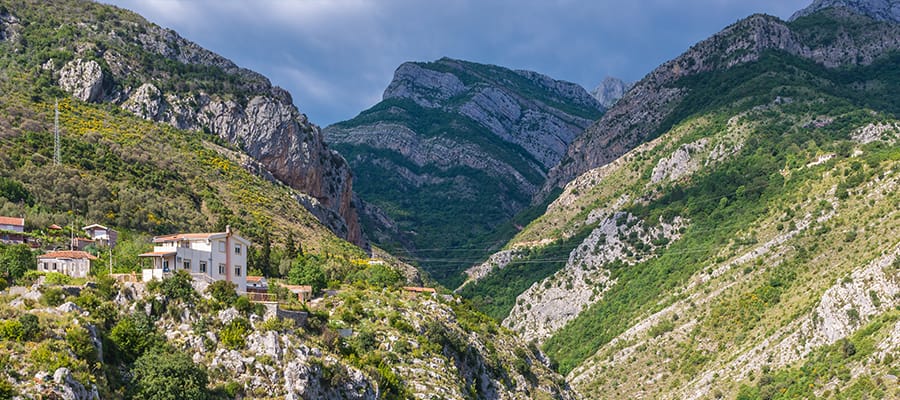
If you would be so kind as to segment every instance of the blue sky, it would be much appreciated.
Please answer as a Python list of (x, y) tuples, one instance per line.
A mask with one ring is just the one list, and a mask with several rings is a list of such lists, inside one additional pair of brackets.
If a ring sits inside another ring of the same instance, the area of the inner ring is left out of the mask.
[(176, 30), (183, 36), (234, 61), (238, 65), (258, 71), (291, 92), (298, 108), (321, 126), (348, 119), (379, 101), (397, 66), (406, 61), (431, 61), (444, 56), (540, 72), (555, 78), (575, 82), (590, 90), (608, 75), (635, 82), (658, 65), (684, 52), (687, 48), (736, 21), (754, 13), (766, 13), (785, 19), (812, 1), (808, 0), (493, 0), (101, 0), (137, 12), (156, 24)]

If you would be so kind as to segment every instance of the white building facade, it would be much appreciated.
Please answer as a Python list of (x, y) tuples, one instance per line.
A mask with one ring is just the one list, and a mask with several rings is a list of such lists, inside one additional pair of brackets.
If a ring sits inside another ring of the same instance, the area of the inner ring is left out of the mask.
[(143, 274), (144, 281), (161, 278), (179, 270), (186, 270), (196, 279), (201, 279), (211, 282), (225, 280), (234, 283), (238, 292), (247, 292), (247, 256), (251, 242), (234, 234), (228, 227), (225, 232), (215, 233), (190, 233), (160, 236), (153, 238), (154, 248), (153, 252), (139, 255), (152, 261), (152, 268), (144, 269)]

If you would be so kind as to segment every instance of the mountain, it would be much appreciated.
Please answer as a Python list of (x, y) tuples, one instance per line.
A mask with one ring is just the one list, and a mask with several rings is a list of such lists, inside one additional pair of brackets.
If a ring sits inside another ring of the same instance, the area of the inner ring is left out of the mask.
[[(792, 29), (783, 21), (771, 16), (754, 15), (693, 46), (689, 51), (657, 68), (640, 81), (598, 121), (590, 127), (571, 144), (559, 165), (551, 170), (538, 200), (544, 199), (555, 189), (563, 186), (580, 174), (613, 161), (638, 145), (658, 136), (670, 128), (675, 120), (683, 116), (677, 113), (691, 105), (683, 103), (689, 90), (680, 84), (684, 78), (706, 72), (726, 69), (756, 61), (767, 51), (780, 50), (831, 68), (871, 64), (874, 59), (898, 48), (897, 27), (892, 24), (878, 23), (851, 11), (839, 8), (823, 11), (830, 16), (817, 20), (807, 18), (808, 26), (803, 29)], [(835, 18), (843, 19), (843, 23), (829, 27), (824, 24)]]
[(318, 128), (296, 109), (289, 92), (271, 85), (268, 79), (257, 73), (238, 67), (234, 63), (134, 14), (127, 15), (110, 11), (103, 6), (77, 2), (59, 2), (64, 11), (53, 16), (42, 26), (60, 26), (58, 33), (38, 32), (28, 25), (48, 16), (39, 2), (25, 2), (34, 9), (8, 6), (0, 31), (12, 52), (35, 56), (31, 61), (41, 61), (40, 77), (57, 83), (64, 91), (85, 102), (113, 104), (151, 121), (164, 122), (178, 129), (209, 132), (239, 147), (259, 163), (270, 176), (305, 194), (300, 201), (323, 222), (343, 238), (360, 245), (364, 245), (352, 197), (352, 180), (349, 167), (341, 156), (327, 147)]
[(604, 108), (608, 109), (612, 107), (619, 99), (623, 97), (628, 90), (632, 87), (632, 84), (627, 83), (617, 78), (611, 77), (607, 77), (590, 93)]
[(860, 398), (897, 397), (896, 364), (900, 270), (900, 190), (900, 103), (896, 94), (900, 86), (900, 26), (845, 7), (822, 9), (788, 22), (758, 14), (741, 20), (649, 73), (597, 122), (574, 141), (560, 166), (551, 171), (547, 188), (560, 184), (563, 188), (543, 213), (483, 264), (469, 270), (469, 281), (458, 291), (506, 327), (540, 344), (576, 390), (587, 398)]
[(810, 15), (822, 10), (832, 8), (842, 8), (858, 14), (868, 16), (878, 21), (896, 22), (900, 22), (900, 2), (893, 0), (815, 0), (810, 6), (793, 14), (790, 19), (792, 21), (802, 17)]
[(443, 283), (454, 286), (460, 282), (459, 266), (483, 256), (497, 240), (484, 238), (528, 206), (534, 193), (543, 185), (547, 171), (557, 163), (574, 137), (603, 113), (603, 107), (578, 85), (553, 79), (530, 71), (515, 71), (496, 66), (444, 58), (430, 63), (405, 63), (398, 68), (381, 102), (350, 120), (327, 127), (324, 133), (329, 144), (343, 154), (357, 174), (356, 192), (364, 203), (363, 224), (374, 242), (387, 248), (406, 252)]

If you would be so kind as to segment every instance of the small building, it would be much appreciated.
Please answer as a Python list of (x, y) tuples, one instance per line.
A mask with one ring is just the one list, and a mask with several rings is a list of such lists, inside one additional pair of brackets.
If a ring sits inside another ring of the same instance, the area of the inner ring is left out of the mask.
[(87, 277), (90, 271), (90, 261), (98, 259), (94, 256), (84, 251), (55, 251), (38, 256), (38, 271), (43, 272), (58, 272), (76, 278), (83, 278)]
[(111, 248), (115, 247), (117, 240), (118, 233), (114, 230), (98, 224), (92, 224), (82, 228), (90, 239), (99, 245), (107, 246)]
[(247, 293), (268, 293), (268, 285), (267, 281), (265, 277), (259, 276), (246, 276)]
[(25, 243), (24, 228), (24, 218), (8, 217), (0, 216), (0, 243), (9, 244), (21, 244)]
[(235, 235), (228, 226), (225, 232), (213, 233), (186, 233), (158, 236), (153, 239), (154, 247), (153, 251), (138, 256), (152, 260), (152, 267), (143, 271), (144, 280), (160, 279), (178, 270), (185, 270), (197, 279), (201, 279), (210, 282), (224, 280), (234, 283), (238, 292), (243, 293), (247, 291), (247, 255), (252, 242)]
[(280, 285), (289, 290), (294, 294), (297, 295), (298, 299), (301, 303), (305, 303), (312, 299), (313, 295), (313, 291), (312, 286), (308, 285)]
[(79, 237), (74, 237), (71, 241), (71, 248), (83, 251), (89, 246), (94, 245), (95, 241), (91, 239)]
[(422, 287), (416, 287), (406, 286), (408, 287), (403, 287), (403, 290), (408, 293), (412, 295), (414, 295), (422, 293), (426, 293), (431, 294), (436, 293), (436, 290), (434, 288)]

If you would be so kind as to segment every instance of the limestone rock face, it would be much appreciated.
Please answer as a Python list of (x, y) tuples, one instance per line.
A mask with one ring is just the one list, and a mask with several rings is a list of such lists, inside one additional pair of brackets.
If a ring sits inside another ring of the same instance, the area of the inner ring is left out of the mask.
[[(353, 198), (352, 174), (346, 161), (337, 153), (328, 148), (318, 127), (311, 123), (294, 105), (290, 94), (258, 73), (238, 67), (234, 63), (183, 38), (173, 31), (149, 24), (133, 36), (120, 36), (114, 31), (110, 39), (135, 44), (153, 57), (161, 57), (182, 64), (181, 69), (195, 73), (188, 79), (171, 70), (145, 65), (138, 59), (128, 57), (114, 47), (104, 48), (89, 43), (79, 47), (77, 54), (102, 58), (112, 76), (105, 76), (100, 64), (96, 61), (79, 58), (68, 63), (59, 71), (59, 85), (83, 101), (110, 101), (129, 111), (146, 119), (169, 124), (179, 129), (209, 131), (240, 147), (258, 163), (246, 163), (256, 171), (261, 166), (260, 175), (266, 178), (273, 177), (317, 201), (302, 203), (327, 226), (339, 236), (358, 245), (366, 246), (359, 223)], [(123, 87), (121, 83), (136, 80), (144, 83), (136, 87)]]
[[(553, 79), (541, 74), (445, 58), (432, 62), (407, 62), (398, 67), (380, 102), (354, 119), (329, 126), (324, 131), (327, 141), (345, 155), (353, 168), (363, 178), (355, 188), (369, 213), (362, 217), (376, 241), (392, 249), (400, 246), (413, 253), (416, 247), (428, 249), (472, 239), (463, 234), (446, 235), (433, 232), (434, 227), (447, 223), (458, 225), (444, 231), (467, 232), (486, 232), (527, 207), (532, 196), (541, 186), (548, 170), (560, 160), (570, 142), (604, 112), (604, 108), (579, 85)], [(416, 204), (441, 204), (449, 209), (464, 209), (451, 220), (433, 221), (434, 209), (418, 209)], [(446, 242), (435, 243), (437, 236)]]
[(102, 100), (104, 89), (103, 81), (104, 77), (101, 67), (96, 61), (90, 60), (86, 61), (79, 58), (68, 62), (59, 72), (60, 77), (58, 83), (63, 89), (82, 101), (91, 102), (97, 102)]
[(838, 7), (843, 8), (871, 17), (876, 20), (881, 21), (900, 22), (900, 1), (894, 0), (816, 0), (809, 6), (793, 14), (790, 19), (792, 21), (824, 9)]

